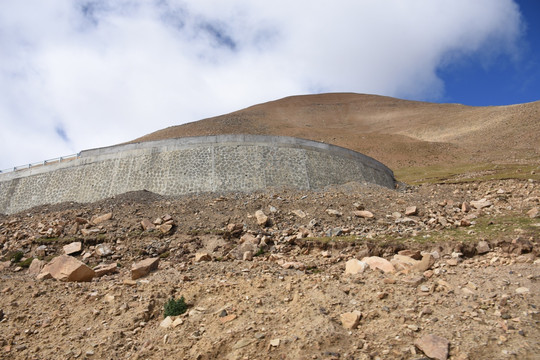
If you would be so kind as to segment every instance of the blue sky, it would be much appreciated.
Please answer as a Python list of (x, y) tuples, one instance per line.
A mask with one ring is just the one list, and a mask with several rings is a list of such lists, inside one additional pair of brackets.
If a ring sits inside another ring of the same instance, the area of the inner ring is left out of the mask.
[(540, 0), (517, 0), (522, 18), (522, 37), (517, 42), (514, 56), (498, 56), (486, 60), (482, 59), (482, 54), (476, 54), (469, 58), (462, 59), (439, 71), (439, 75), (445, 84), (445, 93), (440, 99), (434, 99), (435, 102), (442, 102), (459, 103), (476, 106), (505, 105), (529, 102), (540, 100)]
[(259, 103), (293, 95), (326, 92), (351, 92), (377, 94), (414, 100), (482, 105), (504, 105), (540, 100), (540, 13), (538, 0), (319, 0), (277, 0), (271, 1), (235, 0), (222, 1), (210, 0), (27, 0), (0, 2), (0, 169), (75, 153), (81, 150), (120, 143), (163, 128), (226, 113)]

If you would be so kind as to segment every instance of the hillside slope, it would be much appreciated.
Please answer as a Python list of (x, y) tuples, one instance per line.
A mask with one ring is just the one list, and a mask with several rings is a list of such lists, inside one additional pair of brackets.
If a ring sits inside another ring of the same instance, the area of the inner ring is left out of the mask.
[(411, 166), (425, 166), (441, 164), (449, 164), (536, 161), (540, 156), (540, 101), (510, 106), (475, 107), (453, 104), (438, 104), (403, 100), (382, 96), (346, 93), (332, 93), (315, 95), (294, 96), (253, 106), (231, 113), (160, 130), (137, 139), (132, 142), (147, 141), (178, 137), (220, 134), (261, 134), (294, 136), (333, 144), (353, 149), (373, 157), (395, 169)]

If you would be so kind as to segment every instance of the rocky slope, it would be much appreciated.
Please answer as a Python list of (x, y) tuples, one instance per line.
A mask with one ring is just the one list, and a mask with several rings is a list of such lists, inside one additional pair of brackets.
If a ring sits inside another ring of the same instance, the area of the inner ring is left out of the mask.
[[(273, 189), (253, 194), (212, 194), (168, 199), (148, 192), (130, 193), (93, 204), (64, 204), (38, 208), (10, 216), (0, 216), (0, 359), (152, 359), (175, 358), (200, 359), (394, 359), (533, 359), (540, 353), (538, 260), (540, 189), (536, 181), (507, 180), (476, 183), (406, 187), (396, 191), (352, 183), (315, 192)], [(164, 306), (170, 298), (184, 297), (189, 308), (185, 314), (164, 320)], [(78, 270), (66, 265), (58, 271), (39, 263), (65, 258), (76, 260)], [(156, 262), (157, 269), (140, 269), (140, 261)], [(76, 276), (90, 277), (86, 282), (66, 281)]]

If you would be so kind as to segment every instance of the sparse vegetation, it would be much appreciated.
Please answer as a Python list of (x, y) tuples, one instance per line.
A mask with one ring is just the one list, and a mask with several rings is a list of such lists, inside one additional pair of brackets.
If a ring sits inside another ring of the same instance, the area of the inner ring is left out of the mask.
[(30, 257), (23, 261), (20, 261), (17, 265), (24, 268), (28, 268), (34, 259), (33, 257)]
[(164, 306), (164, 318), (168, 317), (169, 316), (177, 316), (182, 314), (186, 312), (187, 310), (187, 305), (183, 296), (180, 299), (176, 300), (174, 298), (170, 298), (166, 304)]

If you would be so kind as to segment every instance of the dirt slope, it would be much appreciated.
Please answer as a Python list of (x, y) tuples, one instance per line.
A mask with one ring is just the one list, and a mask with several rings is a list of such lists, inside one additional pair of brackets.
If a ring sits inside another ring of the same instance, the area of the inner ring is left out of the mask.
[(359, 151), (373, 157), (395, 169), (410, 165), (421, 166), (437, 164), (519, 161), (539, 159), (540, 154), (540, 101), (520, 105), (488, 107), (474, 107), (455, 104), (438, 104), (403, 100), (382, 96), (346, 93), (333, 93), (316, 95), (294, 96), (257, 105), (228, 114), (160, 130), (137, 139), (134, 142), (189, 136), (220, 134), (261, 134), (293, 136), (330, 143)]

